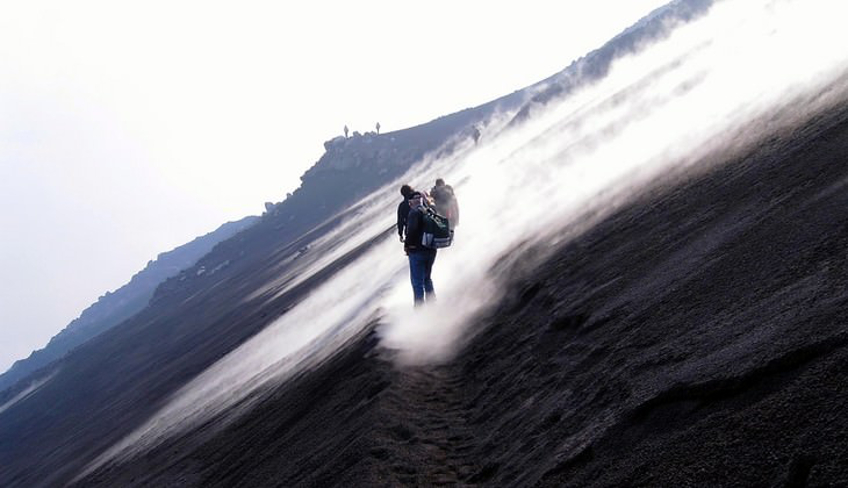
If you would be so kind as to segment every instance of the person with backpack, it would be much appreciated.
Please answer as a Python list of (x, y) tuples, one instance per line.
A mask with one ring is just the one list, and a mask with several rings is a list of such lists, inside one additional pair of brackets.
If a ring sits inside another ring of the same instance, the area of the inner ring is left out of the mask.
[(436, 213), (447, 218), (450, 224), (451, 231), (459, 224), (459, 211), (457, 199), (453, 189), (450, 185), (446, 185), (442, 178), (437, 178), (435, 185), (431, 190), (430, 194), (434, 201)]
[(405, 223), (405, 233), (404, 248), (409, 260), (410, 276), (413, 291), (414, 303), (416, 307), (422, 305), (427, 301), (435, 301), (435, 293), (431, 273), (434, 262), (438, 251), (433, 247), (428, 247), (423, 244), (425, 236), (425, 230), (428, 209), (420, 192), (412, 192), (409, 197), (408, 202), (410, 210)]

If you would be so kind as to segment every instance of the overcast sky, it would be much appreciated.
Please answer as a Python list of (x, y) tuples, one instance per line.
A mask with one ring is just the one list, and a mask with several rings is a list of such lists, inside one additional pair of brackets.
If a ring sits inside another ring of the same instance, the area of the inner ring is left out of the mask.
[(15, 0), (0, 3), (0, 366), (0, 371), (42, 346), (103, 293), (121, 287), (152, 258), (230, 221), (262, 213), (264, 201), (280, 201), (299, 185), (299, 176), (323, 154), (323, 142), (342, 133), (344, 125), (364, 133), (380, 123), (382, 132), (401, 129), (486, 102), (552, 75), (666, 2), (662, 0), (486, 1), (352, 1), (277, 2), (151, 1), (59, 1)]

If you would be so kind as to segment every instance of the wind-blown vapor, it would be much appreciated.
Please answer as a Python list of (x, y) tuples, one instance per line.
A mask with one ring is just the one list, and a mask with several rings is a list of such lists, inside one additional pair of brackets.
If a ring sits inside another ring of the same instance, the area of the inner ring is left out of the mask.
[(17, 403), (26, 399), (34, 393), (56, 375), (54, 374), (50, 375), (45, 378), (41, 379), (35, 381), (14, 397), (0, 406), (0, 413), (2, 413), (10, 408)]
[[(394, 234), (372, 248), (263, 331), (188, 384), (145, 425), (100, 457), (89, 470), (112, 459), (129, 457), (172, 434), (239, 405), (248, 407), (252, 395), (326, 359), (380, 316), (382, 346), (398, 351), (398, 359), (406, 364), (449, 360), (467, 337), (476, 316), (501, 299), (504, 277), (496, 273), (501, 260), (525, 261), (529, 270), (541, 260), (546, 249), (553, 251), (655, 185), (709, 169), (709, 165), (726, 159), (778, 129), (789, 129), (796, 122), (845, 99), (848, 68), (844, 30), (833, 2), (821, 0), (763, 0), (742, 2), (717, 2), (707, 15), (673, 31), (669, 37), (615, 63), (607, 76), (537, 110), (522, 124), (510, 124), (513, 113), (502, 113), (488, 122), (479, 146), (466, 142), (448, 157), (422, 160), (405, 177), (415, 187), (427, 189), (439, 175), (455, 187), (463, 215), (454, 246), (438, 253), (433, 274), (439, 301), (413, 313), (406, 258)], [(321, 258), (304, 261), (294, 278), (284, 277), (256, 292), (275, 297), (392, 225), (400, 180), (358, 203), (351, 211), (358, 215), (315, 244), (310, 252)], [(535, 248), (534, 255), (515, 255), (515, 249)]]

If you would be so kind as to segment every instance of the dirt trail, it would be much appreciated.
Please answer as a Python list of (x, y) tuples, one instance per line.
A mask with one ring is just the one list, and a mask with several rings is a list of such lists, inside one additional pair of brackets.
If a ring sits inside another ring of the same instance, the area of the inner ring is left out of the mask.
[(469, 391), (459, 369), (454, 365), (429, 367), (408, 367), (397, 370), (392, 383), (383, 394), (379, 408), (381, 425), (374, 437), (379, 449), (393, 453), (384, 476), (399, 483), (414, 485), (456, 486), (465, 482), (473, 482), (473, 477), (478, 470), (473, 455), (477, 445), (476, 437), (468, 425), (468, 401)]

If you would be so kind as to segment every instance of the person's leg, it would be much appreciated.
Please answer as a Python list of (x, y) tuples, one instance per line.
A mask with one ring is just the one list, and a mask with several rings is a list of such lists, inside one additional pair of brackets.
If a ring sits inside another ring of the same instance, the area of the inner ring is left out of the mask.
[(417, 252), (410, 252), (408, 256), (409, 260), (411, 285), (413, 290), (414, 302), (416, 306), (424, 302), (424, 283), (425, 265), (423, 253)]
[(435, 300), (436, 297), (432, 280), (431, 275), (432, 268), (437, 254), (436, 250), (425, 252), (426, 258), (423, 268), (423, 290), (428, 301)]

